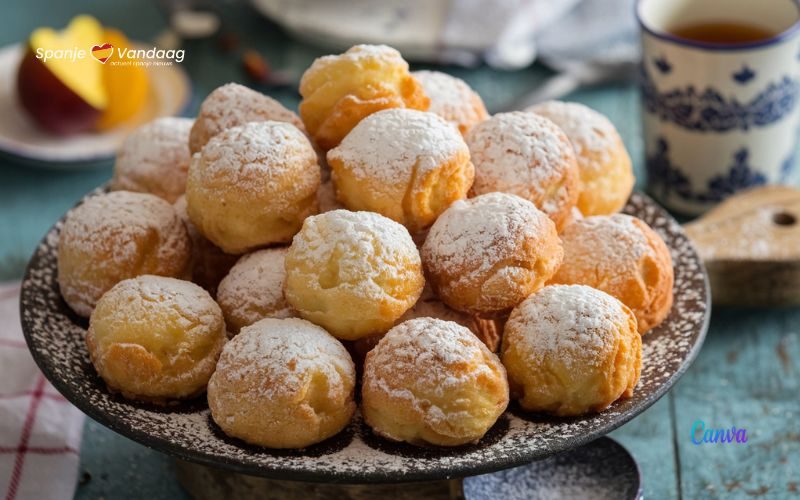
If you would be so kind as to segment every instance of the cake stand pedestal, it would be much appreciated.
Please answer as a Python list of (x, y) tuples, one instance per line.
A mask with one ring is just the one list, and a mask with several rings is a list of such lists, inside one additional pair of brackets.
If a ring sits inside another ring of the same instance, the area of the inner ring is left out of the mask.
[(223, 498), (257, 500), (372, 500), (377, 498), (384, 500), (446, 500), (464, 498), (461, 494), (461, 479), (424, 482), (350, 485), (327, 483), (316, 483), (276, 480), (241, 474), (220, 469), (192, 463), (177, 459), (176, 464), (177, 476), (180, 483), (195, 500), (218, 500)]
[(458, 479), (424, 482), (350, 485), (327, 483), (314, 483), (278, 480), (240, 474), (180, 460), (176, 462), (178, 480), (195, 500), (216, 500), (222, 498), (245, 498), (255, 500), (365, 500), (370, 499), (393, 500), (486, 500), (496, 498), (515, 500), (570, 498), (637, 500), (642, 498), (641, 478), (639, 469), (632, 455), (616, 441), (608, 437), (602, 437), (585, 446), (524, 466), (488, 474)]

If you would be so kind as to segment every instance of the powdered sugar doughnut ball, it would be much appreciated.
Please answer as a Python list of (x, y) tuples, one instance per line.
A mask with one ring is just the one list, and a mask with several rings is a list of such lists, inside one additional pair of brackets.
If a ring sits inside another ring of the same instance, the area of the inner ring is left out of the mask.
[(89, 317), (101, 296), (122, 280), (144, 274), (151, 274), (182, 278), (190, 273), (191, 242), (186, 229), (171, 204), (152, 194), (118, 191), (91, 197), (68, 213), (60, 234), (58, 256), (58, 280), (61, 293), (66, 303), (79, 315)]
[(240, 329), (264, 318), (287, 318), (295, 315), (285, 299), (283, 290), (286, 279), (284, 263), (287, 249), (282, 247), (261, 250), (242, 256), (218, 286), (217, 300), (223, 312), (229, 331), (235, 335)]
[(473, 126), (490, 117), (480, 96), (463, 80), (442, 72), (422, 70), (411, 73), (422, 84), (425, 94), (430, 98), (430, 105), (428, 111), (436, 114), (455, 126), (462, 135), (466, 135)]
[(497, 357), (467, 329), (455, 323), (431, 318), (420, 318), (407, 321), (391, 329), (366, 357), (362, 389), (362, 413), (367, 424), (378, 434), (392, 440), (443, 446), (454, 446), (476, 442), (488, 431), (506, 409), (509, 398), (509, 389), (505, 370)]
[(202, 234), (227, 253), (240, 254), (261, 246), (288, 242), (299, 229), (304, 219), (318, 210), (316, 192), (320, 183), (320, 170), (315, 152), (305, 135), (293, 125), (272, 121), (250, 123), (229, 129), (214, 137), (193, 157), (189, 172), (186, 196), (189, 217)]
[(239, 256), (226, 253), (203, 236), (189, 218), (187, 210), (185, 195), (181, 195), (173, 206), (186, 227), (192, 243), (191, 274), (191, 280), (208, 291), (212, 296), (216, 296), (218, 285), (238, 260)]
[(189, 148), (192, 154), (199, 152), (211, 138), (228, 129), (251, 122), (273, 121), (289, 123), (303, 131), (303, 123), (298, 116), (274, 99), (242, 85), (234, 83), (228, 83), (212, 91), (201, 104), (199, 112), (189, 137)]
[(630, 158), (622, 140), (613, 124), (602, 114), (584, 105), (572, 102), (548, 101), (526, 109), (551, 120), (563, 130), (572, 143), (575, 150), (582, 186), (577, 205), (584, 215), (603, 215), (617, 212), (622, 209), (631, 193), (635, 181)]
[(188, 139), (193, 120), (188, 118), (162, 117), (140, 127), (127, 136), (117, 155), (114, 167), (114, 176), (111, 182), (111, 189), (151, 193), (173, 203), (185, 192), (187, 174), (191, 157), (188, 146)]
[(241, 439), (251, 444), (273, 448), (303, 448), (322, 441), (340, 432), (349, 422), (356, 408), (354, 400), (355, 370), (351, 359), (345, 348), (322, 328), (300, 319), (281, 319), (267, 318), (246, 327), (225, 346), (215, 372), (208, 385), (208, 401), (213, 419), (227, 435)]
[(575, 284), (584, 284), (601, 290), (617, 298), (630, 308), (637, 317), (639, 331), (645, 333), (662, 322), (667, 317), (672, 306), (674, 274), (670, 252), (663, 239), (644, 222), (637, 218), (622, 213), (609, 216), (595, 216), (576, 221), (568, 226), (561, 235), (565, 254), (564, 263), (552, 279), (552, 283)]
[(486, 317), (495, 317), (507, 312), (549, 280), (561, 264), (563, 252), (554, 223), (530, 202), (517, 196), (503, 193), (490, 193), (467, 200), (456, 202), (438, 218), (430, 230), (422, 248), (422, 256), (427, 277), (437, 295), (449, 306), (461, 311)]
[(403, 224), (413, 232), (428, 226), (455, 200), (465, 198), (474, 178), (474, 169), (469, 157), (469, 151), (460, 134), (441, 118), (431, 113), (407, 109), (389, 109), (374, 113), (361, 121), (344, 139), (339, 146), (329, 151), (327, 157), (339, 200), (349, 209), (374, 211)]
[(601, 291), (582, 285), (556, 285), (545, 287), (529, 297), (514, 309), (505, 327), (502, 349), (502, 360), (507, 370), (513, 396), (517, 398), (524, 410), (570, 416), (602, 411), (618, 399), (631, 397), (640, 375), (641, 365), (641, 340), (633, 313), (618, 300)]
[[(413, 307), (396, 321), (395, 326), (412, 319), (421, 318), (432, 318), (456, 323), (467, 328), (493, 352), (498, 351), (502, 334), (502, 328), (497, 321), (463, 313), (449, 307), (437, 297), (427, 282), (421, 295)], [(353, 342), (351, 352), (357, 367), (362, 366), (367, 353), (377, 345), (383, 335), (373, 335), (373, 336), (361, 338)]]
[(560, 230), (572, 207), (576, 205), (580, 191), (580, 179), (574, 150), (568, 138), (560, 128), (548, 119), (532, 113), (523, 112), (499, 113), (475, 126), (467, 136), (467, 142), (476, 171), (471, 194), (476, 195), (492, 192), (503, 192), (518, 195), (532, 202), (552, 219)]
[(306, 219), (300, 232), (296, 235), (286, 256), (285, 264), (287, 273), (285, 291), (287, 301), (302, 317), (322, 326), (338, 338), (351, 340), (384, 332), (418, 300), (424, 284), (419, 253), (408, 232), (403, 226), (376, 213), (336, 210)]
[(326, 151), (338, 145), (341, 141), (360, 120), (374, 112), (390, 108), (407, 108), (424, 110), (428, 108), (429, 101), (420, 84), (409, 73), (408, 64), (396, 49), (383, 45), (357, 45), (342, 54), (325, 56), (316, 59), (303, 75), (300, 82), (299, 91), (303, 99), (299, 106), (299, 111), (306, 129), (318, 146)]
[(448, 306), (436, 296), (431, 286), (426, 283), (420, 298), (396, 323), (397, 324), (413, 319), (427, 317), (456, 323), (467, 328), (493, 352), (497, 351), (502, 333), (494, 320), (481, 318), (458, 311)]
[(162, 403), (169, 400), (190, 398), (204, 392), (226, 340), (224, 320), (220, 309), (207, 292), (193, 283), (160, 276), (145, 275), (120, 282), (102, 296), (92, 314), (86, 340), (91, 359), (98, 373), (112, 390), (120, 392), (127, 398)]

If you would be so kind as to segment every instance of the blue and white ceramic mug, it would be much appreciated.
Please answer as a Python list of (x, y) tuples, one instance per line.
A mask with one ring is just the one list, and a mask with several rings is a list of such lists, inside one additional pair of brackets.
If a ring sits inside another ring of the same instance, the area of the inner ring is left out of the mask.
[[(735, 192), (759, 185), (787, 182), (794, 165), (800, 108), (800, 0), (639, 0), (636, 8), (641, 30), (643, 54), (641, 77), (643, 124), (649, 191), (667, 207), (683, 214), (700, 214)], [(707, 43), (675, 37), (670, 31), (683, 26), (717, 22), (739, 23), (768, 30), (773, 36), (754, 42), (727, 44)]]

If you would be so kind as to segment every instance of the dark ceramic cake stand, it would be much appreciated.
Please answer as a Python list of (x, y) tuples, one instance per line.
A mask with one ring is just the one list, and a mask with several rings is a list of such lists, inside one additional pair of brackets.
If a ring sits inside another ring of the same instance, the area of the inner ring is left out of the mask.
[(61, 299), (56, 278), (56, 252), (63, 218), (45, 236), (29, 262), (21, 292), (21, 314), (23, 330), (34, 359), (48, 379), (72, 403), (95, 420), (124, 436), (185, 461), (243, 474), (288, 481), (359, 484), (432, 481), (484, 474), (527, 464), (585, 445), (599, 438), (643, 412), (670, 389), (695, 359), (706, 333), (710, 312), (709, 286), (702, 262), (678, 223), (648, 197), (634, 193), (624, 211), (641, 218), (662, 235), (671, 250), (675, 268), (674, 305), (667, 320), (643, 337), (643, 370), (633, 398), (616, 403), (602, 413), (576, 418), (560, 418), (522, 413), (513, 405), (479, 443), (452, 449), (426, 449), (389, 442), (373, 435), (357, 414), (347, 429), (332, 439), (300, 451), (280, 451), (256, 448), (224, 435), (212, 421), (204, 397), (166, 408), (133, 403), (108, 392), (90, 363), (84, 340), (86, 321), (76, 316)]
[(641, 479), (639, 469), (634, 459), (624, 447), (609, 437), (602, 437), (584, 446), (522, 466), (482, 475), (450, 480), (391, 484), (346, 485), (283, 481), (244, 475), (178, 460), (176, 467), (179, 481), (195, 500), (216, 500), (222, 498), (246, 498), (251, 500), (362, 500), (378, 498), (388, 500), (499, 500), (637, 500), (642, 498)]

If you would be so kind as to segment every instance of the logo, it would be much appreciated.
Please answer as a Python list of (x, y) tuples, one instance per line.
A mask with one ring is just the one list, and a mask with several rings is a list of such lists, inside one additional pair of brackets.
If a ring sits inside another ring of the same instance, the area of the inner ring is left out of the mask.
[(113, 46), (109, 43), (104, 43), (101, 45), (94, 45), (91, 49), (91, 53), (94, 58), (98, 61), (104, 64), (113, 54)]
[(175, 63), (182, 63), (185, 55), (185, 49), (161, 49), (156, 47), (142, 48), (115, 47), (108, 42), (92, 46), (89, 51), (76, 47), (71, 48), (47, 49), (38, 46), (35, 51), (35, 57), (43, 62), (53, 59), (70, 61), (74, 63), (86, 59), (90, 56), (102, 65), (107, 63), (111, 66), (142, 66), (146, 67), (159, 66), (169, 66)]
[(742, 444), (747, 443), (747, 431), (743, 428), (738, 429), (734, 426), (727, 429), (722, 428), (718, 429), (708, 428), (703, 420), (696, 420), (692, 425), (690, 437), (691, 441), (694, 445), (711, 444), (721, 444), (734, 443)]

